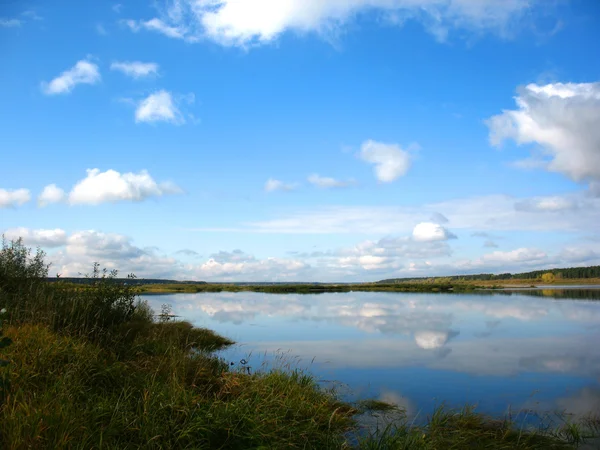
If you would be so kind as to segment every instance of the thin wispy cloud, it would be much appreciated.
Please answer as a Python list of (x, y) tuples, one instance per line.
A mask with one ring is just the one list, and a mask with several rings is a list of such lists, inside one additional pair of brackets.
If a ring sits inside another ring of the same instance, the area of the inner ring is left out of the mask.
[(23, 22), (21, 20), (13, 18), (0, 18), (0, 27), (5, 28), (14, 28), (19, 27), (21, 26)]
[(352, 179), (348, 180), (338, 180), (334, 178), (321, 176), (317, 174), (311, 174), (307, 179), (308, 182), (314, 186), (322, 189), (341, 188), (345, 188), (350, 187), (356, 185), (356, 181)]
[(159, 65), (153, 62), (127, 61), (113, 61), (110, 66), (111, 70), (118, 71), (132, 78), (137, 79), (158, 75)]
[(277, 191), (290, 192), (295, 190), (300, 186), (296, 183), (286, 183), (280, 180), (271, 178), (266, 181), (264, 188), (265, 192), (273, 192)]

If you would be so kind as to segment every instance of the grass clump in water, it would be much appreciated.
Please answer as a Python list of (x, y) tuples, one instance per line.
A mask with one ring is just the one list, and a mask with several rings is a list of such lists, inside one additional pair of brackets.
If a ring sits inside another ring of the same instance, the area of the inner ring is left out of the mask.
[(388, 424), (381, 429), (377, 429), (358, 438), (358, 448), (366, 450), (428, 450), (447, 449), (542, 450), (575, 449), (598, 434), (590, 424), (598, 423), (598, 419), (591, 419), (577, 423), (564, 423), (559, 426), (551, 427), (540, 424), (538, 428), (524, 427), (508, 417), (500, 420), (476, 412), (474, 407), (468, 406), (460, 410), (452, 410), (441, 406), (436, 409), (425, 425), (419, 426), (409, 422), (406, 418)]

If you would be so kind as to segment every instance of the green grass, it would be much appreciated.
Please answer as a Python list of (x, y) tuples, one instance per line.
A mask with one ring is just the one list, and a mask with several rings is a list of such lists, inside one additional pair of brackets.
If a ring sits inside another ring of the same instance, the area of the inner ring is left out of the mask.
[[(351, 426), (352, 407), (339, 402), (331, 395), (319, 390), (311, 377), (298, 372), (286, 373), (278, 371), (249, 375), (229, 370), (224, 362), (204, 352), (188, 353), (188, 344), (174, 345), (162, 352), (152, 345), (148, 347), (134, 341), (135, 354), (121, 359), (114, 353), (79, 338), (62, 336), (41, 325), (23, 325), (9, 328), (5, 332), (13, 339), (13, 344), (5, 354), (10, 361), (11, 392), (2, 407), (0, 418), (0, 449), (31, 448), (227, 448), (322, 448), (343, 443), (341, 433)], [(157, 328), (174, 328), (169, 324), (157, 324)]]

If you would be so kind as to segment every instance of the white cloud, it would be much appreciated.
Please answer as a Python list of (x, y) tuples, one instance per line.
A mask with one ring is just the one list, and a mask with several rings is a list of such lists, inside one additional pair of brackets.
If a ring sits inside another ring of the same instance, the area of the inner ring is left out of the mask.
[(155, 18), (145, 21), (125, 20), (124, 22), (133, 32), (137, 32), (142, 29), (157, 32), (171, 38), (180, 39), (184, 39), (186, 35), (186, 31), (185, 28), (174, 26), (170, 26), (160, 19)]
[(23, 16), (31, 19), (37, 21), (43, 20), (43, 17), (39, 16), (36, 11), (32, 9), (28, 9), (21, 14)]
[(571, 247), (566, 247), (560, 252), (559, 257), (561, 261), (572, 263), (578, 263), (591, 261), (596, 260), (600, 260), (600, 252), (595, 251), (589, 248)]
[(294, 190), (299, 186), (294, 183), (285, 183), (279, 180), (274, 179), (270, 177), (265, 184), (264, 189), (266, 192), (283, 191), (289, 192)]
[(75, 232), (68, 236), (63, 249), (50, 253), (47, 258), (52, 264), (52, 271), (60, 274), (64, 277), (76, 277), (88, 274), (92, 271), (94, 261), (98, 262), (103, 268), (119, 270), (119, 275), (124, 276), (129, 273), (134, 273), (140, 277), (155, 278), (169, 278), (178, 277), (187, 273), (184, 265), (178, 260), (157, 254), (153, 249), (146, 249), (135, 246), (129, 237), (117, 234), (104, 233), (93, 230)]
[(541, 221), (539, 215), (517, 210), (514, 204), (527, 199), (519, 199), (505, 195), (490, 195), (455, 199), (442, 202), (410, 206), (331, 206), (300, 209), (282, 216), (255, 222), (243, 223), (236, 227), (224, 228), (200, 228), (195, 231), (208, 231), (299, 234), (325, 234), (358, 233), (373, 235), (397, 234), (412, 231), (415, 223), (430, 220), (434, 211), (442, 214), (451, 221), (453, 230), (464, 229), (472, 232), (497, 231), (580, 232), (597, 233), (600, 220), (600, 195), (596, 198), (583, 192), (575, 195), (566, 196), (580, 205), (574, 214), (545, 214)]
[(132, 78), (137, 79), (154, 75), (157, 75), (159, 67), (157, 63), (146, 63), (138, 61), (121, 61), (115, 61), (110, 66), (111, 70), (115, 70), (119, 71)]
[(396, 144), (389, 144), (368, 140), (361, 145), (360, 158), (367, 162), (375, 165), (375, 172), (377, 179), (381, 182), (391, 182), (406, 174), (411, 164), (411, 156), (407, 151), (403, 150)]
[(10, 28), (15, 27), (19, 27), (22, 25), (22, 21), (12, 18), (13, 19), (0, 18), (0, 27)]
[(6, 238), (10, 240), (17, 240), (18, 238), (22, 238), (25, 245), (33, 247), (43, 247), (50, 248), (64, 246), (67, 241), (67, 233), (61, 229), (41, 229), (33, 230), (21, 227), (5, 230), (3, 233)]
[(552, 197), (541, 197), (523, 200), (515, 203), (515, 207), (518, 211), (533, 212), (552, 212), (573, 211), (579, 207), (578, 203), (573, 199), (559, 196), (554, 196)]
[(25, 203), (29, 202), (31, 198), (30, 191), (27, 189), (13, 189), (15, 190), (0, 189), (0, 208), (14, 207), (23, 205)]
[(257, 259), (253, 256), (249, 255), (238, 249), (231, 252), (221, 251), (217, 253), (210, 255), (210, 259), (211, 259), (219, 263), (236, 263), (254, 261)]
[(88, 60), (80, 60), (70, 69), (62, 73), (48, 83), (44, 82), (41, 83), (42, 91), (47, 95), (51, 95), (62, 94), (71, 92), (74, 87), (79, 84), (88, 84), (92, 85), (98, 83), (101, 79), (101, 77), (98, 66)]
[(462, 0), (251, 0), (174, 0), (166, 2), (166, 11), (153, 27), (148, 26), (146, 22), (135, 23), (133, 29), (143, 27), (156, 30), (171, 37), (191, 39), (208, 38), (221, 44), (243, 46), (271, 42), (287, 31), (302, 33), (313, 32), (324, 35), (335, 33), (345, 24), (361, 14), (375, 13), (387, 23), (400, 25), (409, 19), (418, 21), (439, 40), (444, 40), (451, 30), (465, 30), (477, 33), (488, 31), (507, 36), (515, 24), (536, 6), (546, 4), (537, 0), (480, 0), (476, 1)]
[(122, 8), (122, 4), (117, 4), (119, 3), (112, 5), (112, 9), (115, 13), (119, 14), (121, 12)]
[(443, 347), (447, 342), (449, 338), (449, 333), (445, 331), (419, 331), (414, 334), (415, 341), (418, 346), (423, 349), (435, 349)]
[(319, 188), (327, 189), (332, 188), (342, 188), (351, 186), (356, 184), (354, 180), (346, 180), (348, 181), (339, 180), (329, 177), (323, 177), (317, 174), (311, 174), (307, 179), (309, 183), (310, 183)]
[(89, 204), (94, 205), (107, 202), (130, 201), (142, 201), (148, 198), (181, 193), (180, 188), (170, 182), (157, 183), (147, 171), (143, 170), (138, 173), (120, 173), (114, 170), (101, 171), (96, 168), (87, 170), (87, 177), (76, 184), (71, 191), (68, 197), (69, 204)]
[(456, 236), (440, 225), (436, 223), (427, 222), (423, 222), (418, 224), (414, 227), (412, 235), (414, 240), (421, 242), (444, 241), (449, 239), (456, 238)]
[(42, 192), (38, 198), (38, 206), (42, 207), (49, 205), (47, 204), (63, 202), (66, 198), (66, 194), (64, 190), (58, 187), (54, 184), (50, 184), (45, 187)]
[(576, 181), (593, 180), (600, 181), (600, 105), (600, 82), (593, 83), (559, 83), (543, 85), (531, 84), (519, 89), (515, 99), (518, 108), (514, 110), (505, 110), (499, 115), (490, 118), (487, 122), (490, 129), (490, 141), (492, 145), (500, 146), (504, 140), (510, 139), (519, 144), (536, 144), (541, 146), (547, 159), (545, 166), (548, 170), (561, 173)]
[(432, 266), (429, 261), (415, 263), (407, 261), (418, 259), (418, 260), (451, 256), (452, 251), (445, 241), (437, 241), (421, 242), (409, 237), (386, 237), (376, 241), (364, 241), (351, 248), (343, 248), (333, 251), (305, 255), (306, 257), (317, 258), (331, 270), (339, 268), (345, 269), (345, 277), (351, 279), (362, 279), (365, 274), (360, 271), (367, 271), (372, 277), (376, 274), (388, 274), (393, 272), (404, 271), (428, 270)]
[(531, 262), (539, 263), (549, 258), (548, 255), (544, 252), (538, 249), (526, 248), (520, 248), (510, 251), (495, 251), (491, 253), (483, 255), (478, 262), (487, 263), (533, 263)]
[(301, 261), (289, 259), (269, 258), (257, 260), (252, 257), (250, 259), (236, 262), (220, 262), (212, 258), (192, 270), (196, 278), (211, 280), (219, 280), (230, 281), (234, 280), (245, 281), (259, 281), (263, 280), (280, 281), (286, 281), (301, 279), (306, 279), (306, 270), (311, 269), (309, 265)]
[(176, 102), (170, 93), (164, 90), (161, 90), (152, 94), (140, 101), (135, 112), (135, 119), (136, 123), (147, 122), (145, 123), (166, 122), (178, 125), (184, 124), (186, 121)]

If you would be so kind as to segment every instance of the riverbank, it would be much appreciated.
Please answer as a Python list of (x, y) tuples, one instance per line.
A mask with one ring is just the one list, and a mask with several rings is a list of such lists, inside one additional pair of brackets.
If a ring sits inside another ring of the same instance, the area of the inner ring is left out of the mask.
[[(487, 417), (468, 407), (458, 411), (439, 409), (429, 416), (426, 426), (414, 426), (403, 418), (403, 411), (392, 405), (369, 401), (351, 405), (340, 401), (334, 392), (322, 390), (311, 375), (292, 368), (249, 374), (220, 360), (205, 349), (221, 348), (231, 342), (204, 330), (196, 330), (180, 323), (155, 324), (152, 336), (138, 337), (117, 352), (88, 341), (54, 332), (46, 326), (30, 324), (6, 327), (5, 334), (13, 342), (1, 355), (10, 362), (4, 380), (10, 380), (0, 411), (0, 447), (4, 449), (40, 448), (45, 449), (79, 448), (184, 449), (188, 448), (221, 449), (271, 448), (276, 449), (408, 449), (471, 448), (507, 449), (572, 449), (599, 431), (598, 422), (556, 422), (550, 430), (523, 430), (523, 415), (512, 420)], [(396, 413), (396, 419), (379, 433), (362, 428), (356, 415)], [(188, 336), (201, 332), (203, 343), (196, 343)], [(198, 350), (190, 357), (188, 349)]]
[(288, 293), (307, 294), (315, 294), (333, 292), (367, 291), (376, 292), (434, 292), (471, 291), (478, 288), (476, 284), (444, 283), (402, 283), (390, 284), (368, 283), (344, 284), (245, 284), (213, 284), (209, 283), (199, 284), (153, 284), (140, 286), (140, 293), (192, 293), (215, 292), (256, 292), (280, 294)]
[(195, 293), (218, 292), (258, 292), (280, 294), (286, 293), (309, 294), (314, 294), (332, 292), (349, 292), (354, 291), (383, 292), (467, 292), (484, 289), (492, 289), (496, 290), (503, 289), (537, 287), (547, 289), (557, 289), (580, 285), (589, 286), (600, 286), (600, 279), (591, 278), (589, 279), (575, 279), (561, 280), (551, 284), (539, 282), (528, 279), (486, 281), (444, 282), (433, 281), (386, 283), (354, 283), (342, 284), (328, 283), (276, 284), (254, 284), (202, 283), (195, 284), (187, 282), (183, 283), (143, 284), (139, 286), (140, 293)]

